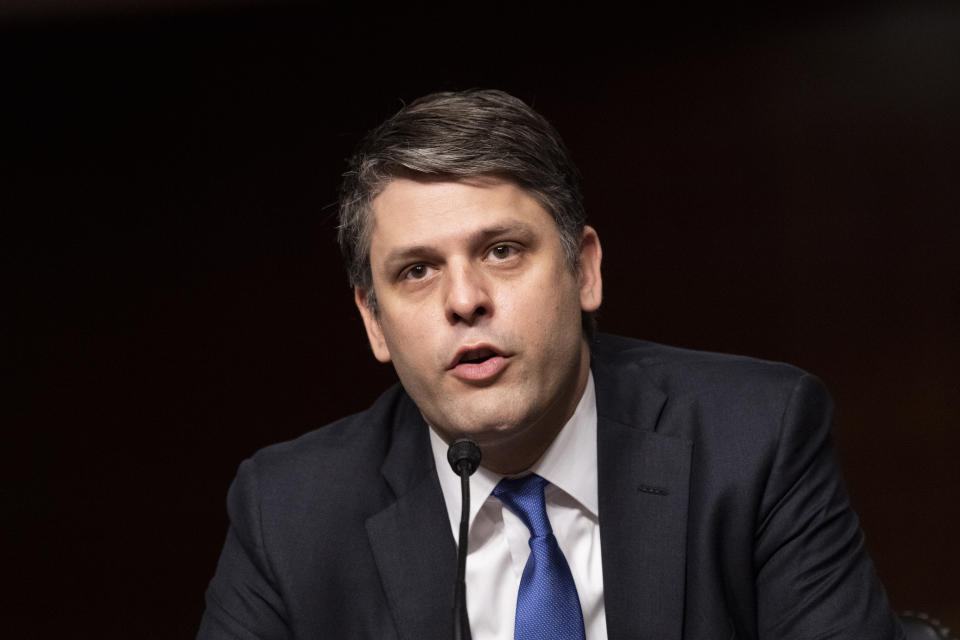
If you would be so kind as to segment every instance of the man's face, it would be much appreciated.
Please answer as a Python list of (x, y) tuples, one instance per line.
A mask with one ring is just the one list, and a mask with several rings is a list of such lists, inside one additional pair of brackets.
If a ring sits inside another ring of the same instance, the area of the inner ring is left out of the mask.
[(375, 356), (383, 362), (392, 361), (403, 385), (428, 422), (447, 440), (469, 434), (487, 449), (543, 444), (538, 456), (574, 410), (589, 373), (589, 352), (581, 331), (581, 310), (593, 311), (600, 305), (600, 245), (595, 232), (587, 226), (582, 237), (579, 274), (566, 263), (555, 222), (537, 201), (513, 183), (491, 179), (451, 182), (396, 179), (374, 200), (370, 260), (378, 310), (374, 316), (366, 305), (366, 292), (358, 288), (356, 296)]

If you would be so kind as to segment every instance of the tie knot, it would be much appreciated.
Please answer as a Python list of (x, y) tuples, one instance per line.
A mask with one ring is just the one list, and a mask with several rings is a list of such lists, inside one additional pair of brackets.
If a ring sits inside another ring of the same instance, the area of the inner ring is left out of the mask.
[(503, 478), (494, 489), (493, 494), (525, 524), (534, 538), (541, 537), (551, 534), (552, 530), (546, 512), (544, 493), (545, 487), (549, 484), (547, 480), (535, 474), (531, 474), (520, 478)]

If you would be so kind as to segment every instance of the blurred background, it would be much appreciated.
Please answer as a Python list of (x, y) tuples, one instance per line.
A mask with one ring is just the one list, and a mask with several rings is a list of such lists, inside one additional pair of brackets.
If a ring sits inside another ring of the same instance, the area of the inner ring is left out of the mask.
[(0, 9), (0, 253), (4, 265), (3, 359), (9, 369), (4, 488), (11, 541), (4, 548), (10, 610), (2, 625), (13, 638), (192, 638), (226, 530), (225, 495), (238, 463), (263, 445), (290, 438), (366, 407), (395, 376), (371, 357), (334, 243), (336, 190), (346, 157), (362, 133), (422, 93), (479, 86), (502, 88), (526, 100), (558, 126), (584, 174), (589, 215), (604, 244), (605, 299), (600, 329), (682, 346), (790, 361), (822, 377), (837, 400), (835, 439), (873, 559), (896, 609), (922, 609), (960, 627), (960, 556), (956, 545), (960, 508), (960, 256), (960, 7), (955, 3), (760, 3), (624, 10), (599, 5), (486, 3), (456, 10), (417, 3), (386, 9), (232, 0), (7, 1)]

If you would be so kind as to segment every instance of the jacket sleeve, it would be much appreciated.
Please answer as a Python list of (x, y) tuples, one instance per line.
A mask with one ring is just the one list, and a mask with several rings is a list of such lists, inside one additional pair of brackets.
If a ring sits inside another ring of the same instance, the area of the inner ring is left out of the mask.
[(784, 410), (778, 446), (763, 495), (756, 525), (754, 561), (756, 580), (758, 630), (760, 638), (772, 640), (810, 640), (847, 639), (898, 640), (904, 637), (898, 620), (892, 611), (865, 548), (864, 537), (846, 494), (829, 437), (833, 406), (823, 385), (813, 376), (806, 375), (798, 381)]
[(285, 609), (263, 540), (259, 494), (255, 462), (247, 459), (241, 465), (228, 493), (227, 504), (230, 523), (226, 539), (215, 574), (206, 591), (206, 608), (196, 640), (278, 640), (290, 638)]

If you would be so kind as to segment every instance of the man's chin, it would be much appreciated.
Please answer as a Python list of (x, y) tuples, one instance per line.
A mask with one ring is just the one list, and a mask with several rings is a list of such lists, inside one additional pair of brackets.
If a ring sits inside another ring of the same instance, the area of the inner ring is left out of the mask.
[(480, 421), (475, 419), (469, 421), (463, 420), (457, 421), (456, 425), (452, 425), (445, 427), (434, 427), (446, 441), (450, 442), (462, 438), (470, 438), (483, 448), (485, 446), (498, 446), (508, 443), (524, 430), (523, 426), (514, 421), (502, 419), (496, 419)]

